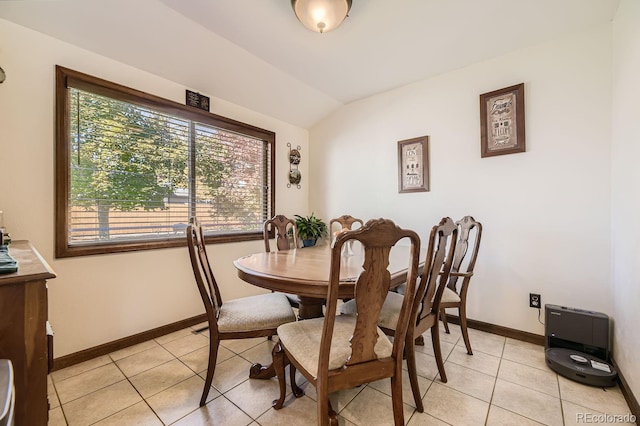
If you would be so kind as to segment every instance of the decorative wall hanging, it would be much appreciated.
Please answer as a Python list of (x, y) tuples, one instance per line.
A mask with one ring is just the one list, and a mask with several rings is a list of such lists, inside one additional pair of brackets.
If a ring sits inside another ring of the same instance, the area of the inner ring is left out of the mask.
[(296, 149), (292, 149), (290, 143), (286, 143), (289, 149), (289, 158), (290, 168), (288, 178), (289, 182), (286, 187), (290, 187), (295, 184), (299, 190), (301, 187), (300, 183), (301, 179), (301, 175), (299, 169), (298, 171), (298, 166), (301, 160), (301, 155), (300, 153), (301, 147), (297, 145)]
[(525, 152), (525, 126), (524, 103), (524, 83), (479, 95), (480, 96), (481, 148), (481, 157), (485, 157), (522, 152)]
[(429, 191), (429, 170), (428, 147), (428, 136), (419, 137), (398, 142), (398, 177), (399, 193), (418, 192), (422, 192)]
[(188, 90), (186, 90), (186, 105), (189, 106), (204, 110), (208, 112), (210, 111), (210, 98), (199, 93)]

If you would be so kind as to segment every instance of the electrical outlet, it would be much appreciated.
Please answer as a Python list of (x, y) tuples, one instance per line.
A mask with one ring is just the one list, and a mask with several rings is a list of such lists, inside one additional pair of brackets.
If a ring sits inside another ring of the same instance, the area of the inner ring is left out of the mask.
[(541, 298), (540, 294), (529, 293), (529, 301), (530, 307), (540, 309), (541, 307)]

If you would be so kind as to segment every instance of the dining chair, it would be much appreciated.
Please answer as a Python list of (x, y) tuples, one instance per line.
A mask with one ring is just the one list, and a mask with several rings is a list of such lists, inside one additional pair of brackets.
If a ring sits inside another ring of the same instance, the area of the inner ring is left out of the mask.
[(205, 404), (212, 382), (215, 369), (219, 344), (221, 340), (262, 337), (275, 335), (278, 326), (287, 323), (297, 321), (294, 312), (285, 296), (280, 293), (270, 293), (231, 300), (223, 303), (218, 285), (212, 272), (206, 251), (202, 229), (194, 217), (187, 228), (187, 237), (189, 253), (192, 267), (199, 292), (205, 308), (210, 334), (208, 366), (204, 389), (200, 401), (200, 407)]
[[(287, 250), (299, 247), (296, 221), (283, 215), (275, 215), (274, 217), (265, 221), (263, 227), (263, 235), (265, 246), (265, 252), (271, 252), (269, 238), (270, 230), (274, 230), (276, 241), (276, 246), (277, 250)], [(293, 240), (293, 246), (291, 245), (289, 235), (290, 229)]]
[[(280, 388), (280, 398), (272, 403), (275, 410), (283, 407), (286, 389), (284, 374), (286, 364), (290, 364), (291, 385), (295, 396), (303, 396), (302, 392), (295, 382), (296, 368), (317, 390), (317, 416), (319, 425), (337, 424), (337, 415), (331, 408), (328, 395), (333, 392), (386, 378), (391, 378), (392, 402), (395, 425), (404, 424), (402, 396), (402, 363), (405, 335), (408, 329), (413, 300), (409, 297), (405, 298), (394, 326), (397, 338), (392, 343), (377, 326), (380, 312), (391, 283), (391, 277), (388, 269), (390, 250), (400, 240), (410, 242), (410, 255), (407, 259), (407, 266), (410, 294), (414, 293), (420, 249), (420, 239), (414, 231), (402, 229), (387, 219), (369, 220), (362, 228), (340, 234), (332, 247), (325, 317), (300, 321), (278, 327), (279, 341), (273, 349), (273, 360)], [(354, 257), (341, 256), (342, 246), (350, 241), (361, 242), (363, 253), (362, 271), (358, 277), (348, 277), (355, 282), (354, 303), (358, 316), (336, 315), (342, 262), (352, 262)]]
[[(394, 336), (394, 341), (399, 337), (395, 325), (408, 296), (414, 295), (408, 299), (413, 301), (410, 323), (406, 334), (405, 353), (411, 386), (417, 410), (423, 413), (424, 409), (418, 384), (415, 351), (415, 340), (428, 330), (431, 330), (432, 344), (441, 381), (446, 383), (447, 379), (441, 351), (438, 320), (441, 302), (452, 263), (452, 255), (455, 251), (457, 230), (455, 223), (449, 218), (443, 218), (438, 225), (432, 227), (429, 238), (425, 261), (417, 290), (411, 290), (411, 281), (407, 282), (404, 296), (390, 290), (387, 295), (381, 310), (378, 327), (389, 335)], [(352, 316), (356, 313), (356, 308), (351, 300), (341, 306), (341, 314)]]
[[(270, 253), (270, 240), (269, 238), (270, 230), (273, 229), (276, 240), (276, 247), (278, 251), (283, 250), (287, 250), (299, 247), (298, 236), (296, 221), (283, 215), (275, 215), (274, 217), (265, 221), (263, 227), (263, 235), (265, 246), (265, 251)], [(287, 298), (291, 306), (298, 308), (300, 304), (299, 296), (295, 295), (295, 294), (283, 293)], [(293, 244), (292, 246), (291, 244), (289, 236), (289, 231), (291, 231)]]
[[(361, 228), (364, 224), (363, 219), (356, 218), (350, 215), (343, 215), (341, 216), (330, 220), (329, 225), (329, 230), (333, 238), (345, 230), (352, 230), (354, 224), (358, 223)], [(341, 228), (333, 233), (333, 223), (338, 223)], [(347, 252), (351, 252), (352, 248), (353, 247), (347, 246), (346, 249)], [(351, 298), (344, 298), (343, 301), (347, 302), (351, 300)]]
[(345, 229), (352, 230), (352, 228), (355, 223), (359, 223), (361, 228), (364, 224), (363, 220), (354, 217), (350, 215), (342, 215), (342, 216), (330, 220), (329, 227), (330, 231), (332, 231), (334, 223), (338, 223), (342, 228), (339, 230)]
[[(458, 229), (458, 239), (448, 282), (443, 294), (441, 307), (441, 317), (446, 333), (450, 333), (447, 320), (445, 308), (457, 308), (462, 335), (469, 355), (473, 354), (471, 347), (467, 328), (466, 305), (467, 294), (470, 281), (473, 274), (482, 235), (482, 224), (478, 222), (471, 216), (466, 216), (456, 222)], [(470, 236), (473, 243), (473, 246), (469, 254), (469, 258), (465, 268), (463, 268), (463, 262), (468, 252)], [(462, 277), (462, 283), (458, 288), (458, 280)], [(473, 235), (475, 229), (475, 238)]]

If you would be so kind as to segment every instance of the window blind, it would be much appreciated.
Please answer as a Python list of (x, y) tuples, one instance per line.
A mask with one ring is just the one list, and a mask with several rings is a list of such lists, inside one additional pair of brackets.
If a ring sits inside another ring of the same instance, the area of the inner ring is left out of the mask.
[(66, 86), (67, 118), (66, 126), (68, 187), (66, 191), (66, 243), (68, 247), (83, 247), (97, 245), (179, 239), (184, 240), (190, 216), (196, 216), (208, 236), (226, 236), (225, 241), (233, 240), (233, 235), (259, 234), (266, 219), (272, 215), (273, 143), (255, 135), (261, 130), (247, 125), (247, 132), (236, 122), (224, 127), (190, 113), (184, 113), (172, 106), (164, 107), (161, 102), (131, 102), (136, 97), (129, 92), (119, 100), (113, 87), (92, 89), (92, 84), (74, 77), (68, 80)]

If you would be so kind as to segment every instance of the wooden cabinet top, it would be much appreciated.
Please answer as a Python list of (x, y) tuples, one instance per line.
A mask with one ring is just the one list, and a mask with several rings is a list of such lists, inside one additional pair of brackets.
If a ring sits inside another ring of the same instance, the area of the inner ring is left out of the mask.
[(9, 253), (14, 259), (18, 261), (18, 271), (13, 273), (4, 274), (0, 274), (0, 286), (8, 285), (36, 280), (45, 280), (55, 278), (56, 276), (52, 269), (33, 246), (27, 241), (12, 241), (9, 247)]

